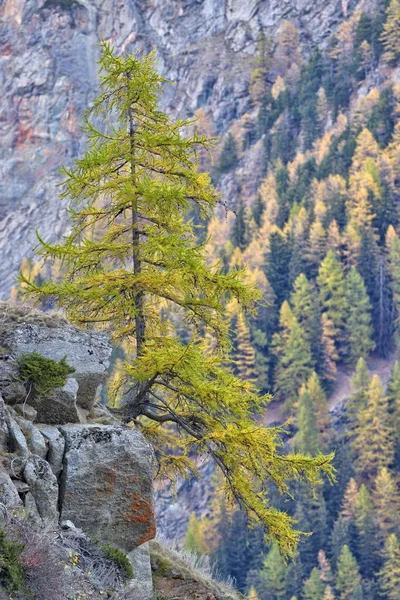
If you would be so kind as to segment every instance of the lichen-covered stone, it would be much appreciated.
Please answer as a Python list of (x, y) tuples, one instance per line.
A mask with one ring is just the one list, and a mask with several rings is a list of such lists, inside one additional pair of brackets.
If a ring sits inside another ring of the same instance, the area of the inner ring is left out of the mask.
[[(29, 402), (38, 412), (37, 421), (53, 424), (80, 421), (77, 407), (89, 410), (94, 405), (99, 387), (104, 381), (112, 348), (107, 335), (98, 332), (81, 330), (65, 322), (58, 322), (56, 317), (52, 323), (50, 318), (42, 318), (40, 313), (27, 313), (13, 319), (13, 313), (5, 308), (4, 304), (0, 303), (5, 313), (0, 332), (0, 341), (7, 346), (14, 361), (0, 361), (0, 390), (4, 389), (8, 393), (9, 384), (18, 377), (15, 360), (23, 355), (35, 352), (44, 357), (58, 362), (65, 357), (68, 364), (76, 370), (63, 387), (43, 397), (29, 397)], [(25, 397), (29, 394), (29, 390), (25, 390)], [(4, 400), (8, 403), (9, 399), (4, 396)], [(19, 396), (16, 401), (22, 402)]]
[(34, 398), (30, 400), (32, 404), (37, 411), (37, 421), (41, 423), (50, 424), (55, 424), (76, 423), (81, 421), (77, 405), (77, 397), (79, 386), (75, 378), (69, 378), (62, 388), (56, 388), (53, 393), (47, 394), (42, 397)]
[(128, 552), (155, 536), (155, 524), (152, 487), (153, 454), (150, 446), (141, 433), (134, 429), (111, 426), (90, 425), (82, 426), (67, 425), (59, 428), (66, 440), (66, 446), (60, 503), (62, 520), (70, 520), (89, 535)]
[(29, 449), (32, 453), (42, 458), (46, 458), (47, 452), (47, 446), (44, 438), (40, 432), (31, 422), (26, 420), (21, 417), (16, 417), (15, 419), (24, 435)]
[(9, 434), (9, 448), (11, 452), (14, 452), (23, 457), (28, 456), (30, 452), (27, 444), (26, 439), (20, 427), (13, 417), (7, 412), (6, 418)]
[(30, 487), (30, 491), (34, 499), (39, 514), (46, 525), (53, 525), (58, 522), (58, 512), (57, 508), (58, 502), (58, 485), (57, 480), (51, 469), (50, 465), (44, 460), (39, 457), (31, 455), (27, 459), (24, 470), (24, 479)]

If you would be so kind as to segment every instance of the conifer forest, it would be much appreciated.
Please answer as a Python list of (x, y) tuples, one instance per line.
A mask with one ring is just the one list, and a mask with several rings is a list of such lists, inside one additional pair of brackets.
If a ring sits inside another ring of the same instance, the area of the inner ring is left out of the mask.
[[(155, 448), (158, 479), (170, 482), (196, 479), (205, 462), (214, 465), (202, 484), (207, 491), (207, 508), (193, 507), (180, 545), (199, 557), (206, 554), (221, 578), (230, 581), (246, 600), (400, 600), (400, 0), (377, 0), (350, 13), (322, 46), (304, 50), (297, 26), (285, 19), (274, 36), (260, 34), (249, 78), (250, 111), (239, 117), (221, 135), (204, 109), (174, 121), (159, 105), (166, 82), (157, 69), (157, 54), (119, 54), (108, 41), (102, 42), (99, 65), (100, 92), (88, 110), (83, 124), (88, 144), (74, 164), (64, 167), (60, 201), (69, 203), (68, 231), (61, 239), (48, 241), (39, 228), (34, 257), (24, 258), (10, 301), (36, 303), (43, 311), (60, 310), (77, 326), (108, 331), (114, 346), (108, 380), (100, 398), (121, 423), (139, 427)], [(255, 194), (248, 194), (244, 164), (255, 148), (261, 148), (261, 182)]]

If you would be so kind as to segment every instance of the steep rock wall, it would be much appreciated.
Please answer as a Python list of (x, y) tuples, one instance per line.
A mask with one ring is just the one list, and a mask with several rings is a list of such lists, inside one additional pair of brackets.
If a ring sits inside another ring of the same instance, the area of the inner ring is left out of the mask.
[[(55, 240), (65, 231), (66, 216), (65, 205), (59, 198), (58, 171), (61, 164), (68, 164), (83, 151), (84, 140), (80, 127), (83, 114), (97, 90), (96, 61), (98, 54), (97, 42), (102, 38), (112, 41), (121, 51), (157, 48), (161, 73), (176, 83), (166, 87), (163, 103), (174, 115), (186, 116), (203, 106), (211, 116), (217, 133), (222, 133), (239, 117), (249, 110), (251, 103), (248, 91), (249, 78), (261, 30), (273, 35), (283, 20), (290, 19), (298, 26), (303, 46), (323, 45), (328, 36), (355, 7), (357, 0), (250, 0), (244, 3), (237, 0), (0, 0), (0, 81), (2, 92), (0, 103), (0, 297), (7, 297), (22, 258), (31, 255), (37, 228), (46, 239)], [(258, 160), (256, 155), (244, 169), (243, 178), (254, 170)], [(236, 192), (230, 181), (224, 183), (225, 196)]]

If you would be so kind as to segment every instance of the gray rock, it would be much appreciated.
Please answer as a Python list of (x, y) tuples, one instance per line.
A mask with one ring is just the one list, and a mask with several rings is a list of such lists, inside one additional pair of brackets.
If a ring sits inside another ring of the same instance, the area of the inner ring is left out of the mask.
[(14, 405), (14, 404), (25, 401), (27, 396), (27, 392), (22, 382), (16, 380), (18, 377), (18, 369), (15, 360), (8, 356), (7, 358), (0, 358), (0, 390), (4, 400), (8, 404)]
[(8, 450), (9, 434), (6, 416), (6, 409), (4, 401), (0, 393), (0, 449), (6, 451)]
[(119, 422), (109, 410), (105, 405), (96, 404), (90, 411), (86, 418), (93, 422), (105, 425), (119, 425)]
[(60, 522), (60, 526), (62, 529), (71, 530), (75, 530), (77, 529), (73, 523), (71, 522), (73, 521), (65, 520), (67, 521), (62, 521)]
[(19, 509), (23, 507), (23, 504), (19, 495), (18, 491), (10, 477), (0, 466), (0, 504), (3, 504), (8, 510)]
[(33, 398), (30, 400), (37, 412), (37, 420), (42, 423), (51, 424), (55, 424), (76, 423), (81, 421), (77, 406), (78, 382), (73, 378), (69, 378), (66, 383), (62, 388), (56, 388), (53, 393), (39, 398)]
[(44, 426), (40, 427), (40, 431), (47, 440), (48, 444), (48, 449), (47, 460), (49, 463), (55, 476), (58, 477), (63, 467), (63, 460), (65, 448), (65, 439), (57, 427)]
[(43, 526), (44, 522), (38, 510), (36, 502), (34, 497), (32, 493), (28, 491), (25, 496), (24, 500), (24, 504), (27, 515), (29, 520), (34, 524), (39, 526)]
[(18, 494), (26, 494), (30, 489), (29, 485), (25, 482), (18, 479), (14, 479), (16, 480), (12, 480), (13, 483), (18, 492)]
[(58, 502), (58, 487), (57, 480), (51, 469), (50, 465), (44, 460), (36, 456), (31, 456), (27, 459), (24, 471), (24, 479), (30, 487), (30, 491), (34, 499), (39, 514), (46, 524), (55, 524), (58, 520), (58, 512), (57, 508)]
[(128, 553), (128, 558), (132, 566), (134, 575), (134, 579), (129, 582), (128, 589), (132, 594), (132, 598), (136, 600), (152, 600), (153, 596), (153, 592), (152, 573), (150, 557), (149, 544), (145, 543)]
[(32, 453), (42, 458), (46, 458), (47, 452), (47, 446), (44, 438), (40, 432), (31, 422), (26, 420), (21, 417), (17, 417), (15, 419), (24, 435), (29, 449)]
[(15, 452), (21, 456), (25, 457), (29, 455), (30, 453), (25, 437), (20, 427), (13, 417), (7, 412), (6, 418), (9, 434), (9, 447), (11, 452)]
[(22, 404), (18, 404), (14, 407), (15, 411), (25, 419), (29, 420), (29, 421), (33, 422), (36, 420), (37, 416), (37, 412), (35, 408), (30, 405), (26, 403)]
[[(63, 388), (55, 391), (54, 398), (43, 399), (33, 402), (30, 398), (30, 402), (38, 412), (38, 420), (47, 415), (47, 423), (54, 423), (79, 422), (75, 402), (84, 409), (90, 409), (95, 402), (98, 389), (104, 380), (109, 363), (109, 358), (112, 350), (106, 335), (101, 333), (80, 330), (68, 324), (52, 326), (45, 324), (39, 324), (31, 318), (32, 322), (28, 323), (19, 322), (14, 325), (9, 324), (7, 333), (2, 337), (13, 354), (18, 357), (26, 353), (37, 352), (44, 357), (59, 361), (66, 356), (69, 365), (76, 370)], [(50, 404), (53, 400), (55, 405), (52, 413)]]
[(155, 526), (152, 485), (153, 454), (150, 446), (141, 433), (134, 429), (111, 426), (89, 425), (84, 426), (71, 425), (59, 427), (66, 440), (66, 449), (62, 476), (60, 502), (62, 520), (70, 520), (87, 534), (99, 540), (116, 546), (128, 553), (141, 544), (153, 538), (155, 534)]

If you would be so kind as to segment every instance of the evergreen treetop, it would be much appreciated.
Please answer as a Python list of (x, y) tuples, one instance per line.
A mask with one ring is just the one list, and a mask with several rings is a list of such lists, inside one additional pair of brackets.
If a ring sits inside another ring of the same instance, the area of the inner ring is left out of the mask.
[(384, 29), (381, 36), (381, 40), (385, 49), (384, 58), (388, 63), (392, 64), (396, 62), (400, 55), (400, 4), (399, 0), (391, 0), (387, 9), (387, 19), (384, 25)]
[(384, 555), (385, 562), (380, 574), (380, 585), (382, 593), (387, 600), (400, 600), (400, 544), (396, 535), (392, 534), (387, 539), (385, 544)]

